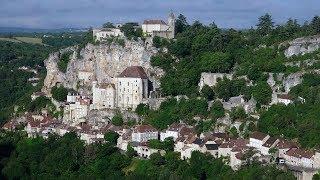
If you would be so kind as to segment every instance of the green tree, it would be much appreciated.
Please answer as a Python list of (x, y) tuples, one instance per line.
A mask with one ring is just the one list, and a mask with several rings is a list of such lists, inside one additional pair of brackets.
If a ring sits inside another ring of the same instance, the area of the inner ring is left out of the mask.
[(148, 114), (150, 110), (148, 105), (140, 103), (135, 110), (135, 111), (139, 116), (146, 115)]
[(201, 68), (203, 72), (216, 72), (225, 73), (230, 71), (233, 65), (233, 61), (229, 53), (215, 52), (217, 53), (206, 53), (201, 56)]
[(272, 21), (272, 17), (268, 13), (264, 15), (260, 17), (259, 16), (259, 21), (257, 25), (257, 29), (259, 34), (263, 36), (270, 34), (274, 26), (274, 22)]
[(117, 143), (118, 137), (119, 139), (119, 134), (113, 131), (108, 131), (110, 132), (106, 132), (104, 135), (104, 137), (105, 141), (106, 141), (114, 145), (118, 144)]
[(215, 95), (213, 90), (210, 86), (206, 85), (201, 89), (201, 95), (207, 99), (208, 101), (212, 101), (213, 100)]
[(247, 118), (247, 115), (243, 107), (235, 107), (237, 108), (233, 108), (230, 114), (231, 119), (234, 121), (238, 120), (243, 121)]
[(188, 28), (188, 23), (185, 16), (181, 14), (180, 13), (176, 20), (175, 25), (175, 32), (176, 34), (181, 33), (186, 30), (187, 26)]
[(51, 92), (53, 99), (58, 100), (56, 101), (62, 102), (66, 100), (68, 93), (68, 89), (64, 88), (61, 84), (61, 86), (54, 86), (51, 90)]
[(132, 39), (137, 40), (138, 37), (142, 37), (142, 32), (141, 28), (137, 28), (138, 24), (134, 23), (127, 23), (120, 27), (121, 30), (128, 39)]
[(115, 114), (117, 115), (113, 116), (112, 120), (112, 124), (116, 126), (122, 126), (123, 124), (123, 118), (121, 114)]
[(150, 155), (150, 161), (152, 164), (156, 166), (160, 166), (165, 164), (165, 160), (163, 156), (162, 157), (160, 153), (154, 153)]
[(254, 98), (257, 102), (258, 104), (265, 105), (269, 104), (271, 102), (272, 90), (270, 86), (265, 82), (260, 82), (255, 86), (254, 87), (252, 93)]
[(210, 111), (211, 116), (216, 119), (219, 118), (224, 117), (225, 113), (225, 111), (221, 102), (219, 101), (215, 101), (212, 105)]
[(115, 27), (112, 22), (107, 22), (103, 24), (103, 28), (115, 28)]

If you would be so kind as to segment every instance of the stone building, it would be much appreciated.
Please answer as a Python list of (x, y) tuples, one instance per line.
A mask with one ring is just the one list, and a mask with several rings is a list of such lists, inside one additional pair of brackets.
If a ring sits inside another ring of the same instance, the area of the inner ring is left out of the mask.
[(144, 70), (141, 66), (131, 66), (127, 68), (117, 77), (116, 78), (116, 96), (117, 105), (119, 108), (126, 109), (134, 109), (141, 103), (143, 99), (148, 97), (149, 92), (148, 87), (148, 77)]
[(175, 30), (175, 17), (173, 13), (170, 13), (168, 19), (168, 23), (162, 20), (145, 20), (142, 25), (142, 30), (145, 36), (150, 36), (152, 37), (157, 36), (170, 39), (174, 38)]
[(141, 66), (130, 66), (125, 69), (120, 75), (116, 77), (111, 79), (112, 82), (108, 83), (103, 83), (99, 85), (95, 82), (93, 82), (92, 92), (93, 94), (93, 100), (92, 109), (103, 109), (107, 108), (111, 109), (115, 108), (126, 109), (135, 109), (139, 104), (143, 102), (143, 100), (149, 96), (149, 82), (148, 77), (144, 70)]
[(147, 142), (149, 140), (154, 139), (158, 139), (158, 131), (156, 129), (149, 125), (137, 125), (133, 130), (132, 135), (132, 139), (130, 139), (134, 142)]
[(124, 33), (118, 28), (103, 28), (101, 29), (93, 29), (93, 36), (96, 42), (97, 41), (103, 41), (109, 38), (114, 37), (124, 37)]
[(116, 103), (115, 98), (116, 95), (115, 86), (113, 83), (105, 83), (98, 85), (96, 81), (94, 82), (93, 83), (92, 88), (93, 98), (92, 109), (101, 109), (108, 108), (112, 109), (116, 107)]
[(211, 87), (215, 86), (217, 83), (219, 79), (223, 79), (225, 77), (229, 79), (232, 79), (232, 74), (220, 73), (213, 73), (203, 72), (202, 74), (201, 72), (201, 77), (199, 83), (199, 87), (200, 91), (203, 87), (203, 86), (207, 85)]
[(66, 122), (80, 123), (80, 122), (84, 121), (84, 117), (86, 117), (87, 116), (90, 109), (90, 105), (91, 101), (90, 99), (81, 97), (77, 97), (75, 102), (68, 102), (65, 107), (64, 110), (64, 115), (63, 117)]

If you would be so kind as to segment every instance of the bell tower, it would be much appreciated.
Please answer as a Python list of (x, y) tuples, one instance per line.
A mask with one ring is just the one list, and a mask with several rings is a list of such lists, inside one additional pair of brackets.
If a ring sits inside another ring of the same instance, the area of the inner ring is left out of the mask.
[(170, 36), (172, 36), (169, 38), (174, 38), (175, 32), (175, 16), (173, 12), (171, 11), (169, 15), (168, 20), (169, 29), (171, 32)]

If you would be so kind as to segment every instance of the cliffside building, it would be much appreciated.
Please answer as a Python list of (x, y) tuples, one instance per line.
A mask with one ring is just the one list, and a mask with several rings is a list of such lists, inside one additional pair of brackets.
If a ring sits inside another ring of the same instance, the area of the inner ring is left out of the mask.
[(96, 42), (97, 41), (103, 41), (109, 38), (114, 37), (124, 37), (124, 33), (118, 28), (103, 28), (101, 29), (93, 29), (93, 36)]
[(149, 20), (145, 20), (142, 25), (142, 30), (145, 36), (149, 36), (152, 37), (157, 36), (170, 39), (174, 38), (175, 30), (175, 17), (173, 13), (170, 13), (168, 18), (168, 22), (166, 23), (165, 21), (161, 20), (153, 20), (155, 19)]
[(144, 70), (141, 66), (130, 66), (123, 71), (120, 75), (112, 79), (112, 83), (102, 84), (98, 85), (95, 81), (92, 88), (93, 96), (93, 101), (92, 108), (95, 109), (113, 108), (130, 109), (135, 109), (138, 104), (142, 103), (143, 99), (148, 97), (149, 92), (148, 85), (148, 79), (147, 75)]
[(68, 95), (68, 101), (64, 109), (64, 121), (66, 122), (70, 122), (79, 123), (84, 121), (84, 119), (88, 114), (91, 101), (90, 99), (83, 97), (75, 95)]

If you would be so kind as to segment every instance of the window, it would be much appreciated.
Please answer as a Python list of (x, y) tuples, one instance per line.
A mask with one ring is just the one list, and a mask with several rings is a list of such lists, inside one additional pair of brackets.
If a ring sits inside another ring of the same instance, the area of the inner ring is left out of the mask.
[(129, 87), (129, 83), (128, 81), (128, 85)]

